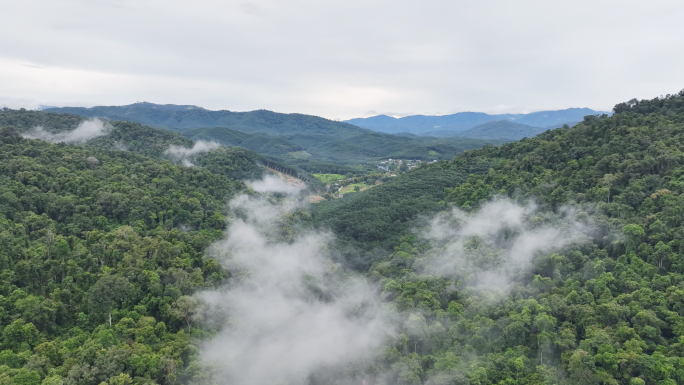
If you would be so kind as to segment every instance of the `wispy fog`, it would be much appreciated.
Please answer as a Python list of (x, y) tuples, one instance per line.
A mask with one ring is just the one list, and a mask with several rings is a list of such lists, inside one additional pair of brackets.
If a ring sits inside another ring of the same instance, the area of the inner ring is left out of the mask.
[[(208, 309), (205, 323), (221, 329), (217, 337), (202, 346), (202, 358), (214, 383), (247, 384), (309, 384), (316, 378), (338, 384), (392, 383), (392, 376), (376, 369), (373, 375), (365, 375), (368, 364), (377, 363), (385, 344), (402, 331), (410, 334), (413, 321), (422, 319), (419, 313), (401, 314), (392, 306), (382, 307), (375, 288), (360, 276), (346, 271), (332, 260), (333, 235), (323, 232), (299, 230), (288, 234), (284, 229), (295, 224), (284, 219), (304, 207), (296, 197), (278, 199), (266, 194), (257, 196), (242, 195), (229, 202), (233, 215), (225, 238), (210, 247), (209, 254), (221, 262), (232, 275), (228, 285), (219, 290), (198, 294)], [(497, 200), (484, 205), (478, 212), (470, 214), (457, 210), (442, 213), (433, 218), (422, 235), (433, 247), (417, 259), (412, 268), (416, 271), (459, 281), (472, 288), (505, 289), (517, 274), (529, 272), (531, 263), (540, 252), (548, 253), (573, 243), (587, 241), (591, 228), (588, 214), (566, 209), (557, 214), (542, 214), (532, 205), (522, 206), (507, 200)], [(265, 186), (261, 191), (279, 191), (289, 188), (276, 179), (252, 183)], [(448, 383), (451, 374), (465, 378), (460, 372), (446, 373), (436, 372), (427, 383)]]
[(466, 284), (489, 289), (502, 289), (508, 286), (515, 275), (527, 270), (538, 253), (558, 249), (573, 243), (582, 243), (590, 240), (591, 228), (587, 214), (567, 207), (558, 214), (540, 213), (534, 205), (521, 206), (508, 200), (495, 200), (484, 205), (480, 210), (471, 214), (455, 209), (437, 215), (422, 235), (432, 243), (433, 248), (425, 259), (418, 264), (427, 273), (459, 279)]
[(301, 192), (305, 186), (301, 185), (298, 186), (288, 182), (284, 178), (276, 176), (267, 176), (260, 180), (248, 182), (247, 183), (252, 189), (258, 192), (273, 192), (282, 193), (290, 195), (295, 195)]
[(180, 161), (185, 167), (194, 167), (194, 164), (189, 160), (193, 157), (201, 153), (208, 152), (220, 147), (219, 143), (199, 140), (190, 148), (176, 145), (172, 145), (163, 153), (175, 160)]
[(94, 119), (85, 121), (78, 125), (78, 127), (71, 131), (65, 132), (53, 133), (46, 131), (43, 127), (39, 126), (21, 135), (24, 137), (31, 139), (38, 139), (54, 143), (64, 142), (69, 143), (84, 143), (89, 140), (98, 137), (107, 135), (112, 128), (112, 126), (96, 118)]
[[(230, 286), (220, 291), (206, 292), (201, 295), (214, 314), (228, 314), (222, 334), (202, 348), (203, 360), (214, 367), (217, 382), (235, 384), (292, 384), (307, 383), (307, 379), (312, 373), (339, 370), (349, 365), (362, 364), (368, 356), (377, 352), (386, 334), (380, 318), (377, 296), (364, 279), (350, 274), (329, 259), (332, 235), (318, 232), (309, 232), (290, 240), (282, 238), (280, 218), (298, 207), (297, 199), (289, 198), (275, 203), (264, 198), (239, 196), (229, 204), (238, 218), (232, 221), (228, 229), (226, 238), (211, 247), (210, 254), (223, 263), (233, 276)], [(265, 180), (262, 185), (272, 187), (276, 182)]]

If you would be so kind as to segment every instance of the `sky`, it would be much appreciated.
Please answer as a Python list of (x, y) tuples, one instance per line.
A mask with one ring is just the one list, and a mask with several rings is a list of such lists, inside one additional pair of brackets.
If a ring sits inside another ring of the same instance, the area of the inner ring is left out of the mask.
[(683, 1), (581, 0), (566, 1), (500, 0), (492, 1), (428, 0), (416, 1), (354, 0), (338, 1), (280, 0), (276, 1), (176, 0), (2, 0), (0, 16), (0, 106), (34, 108), (40, 105), (69, 106), (123, 105), (143, 101), (164, 104), (192, 104), (215, 110), (247, 111), (257, 109), (312, 114), (335, 120), (384, 114), (402, 116), (417, 114), (440, 115), (464, 111), (518, 113), (575, 107), (611, 110), (616, 103), (674, 93), (684, 89), (684, 6)]

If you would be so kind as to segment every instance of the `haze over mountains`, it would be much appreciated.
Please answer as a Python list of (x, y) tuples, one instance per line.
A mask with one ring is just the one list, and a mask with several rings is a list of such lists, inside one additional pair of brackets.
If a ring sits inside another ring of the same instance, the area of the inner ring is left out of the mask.
[(527, 114), (506, 114), (492, 115), (480, 112), (462, 112), (450, 115), (436, 116), (416, 115), (399, 118), (383, 115), (366, 118), (359, 118), (347, 120), (344, 122), (381, 132), (391, 133), (408, 132), (420, 135), (429, 135), (436, 132), (440, 133), (439, 136), (447, 136), (447, 132), (453, 136), (458, 135), (458, 132), (467, 130), (483, 123), (502, 120), (539, 128), (556, 128), (566, 124), (579, 122), (587, 115), (611, 114), (607, 112), (597, 111), (587, 108), (570, 108), (564, 110), (535, 112)]
[[(366, 118), (358, 118), (340, 122), (304, 114), (286, 114), (263, 110), (244, 112), (235, 112), (226, 110), (214, 111), (191, 105), (162, 105), (145, 102), (122, 106), (98, 106), (90, 108), (80, 107), (44, 108), (45, 111), (68, 113), (111, 120), (133, 121), (151, 126), (183, 132), (194, 129), (203, 128), (224, 127), (250, 134), (254, 133), (278, 136), (289, 135), (323, 135), (343, 139), (371, 134), (369, 130), (390, 134), (405, 133), (442, 138), (458, 136), (475, 139), (506, 140), (516, 140), (526, 137), (532, 137), (547, 130), (560, 127), (564, 124), (572, 126), (588, 115), (610, 114), (610, 112), (597, 111), (587, 108), (572, 108), (554, 111), (542, 111), (526, 114), (504, 114), (492, 115), (480, 112), (463, 112), (449, 115), (437, 116), (416, 115), (399, 118), (383, 115)], [(281, 150), (284, 139), (278, 139)], [(295, 140), (294, 146), (302, 145)], [(241, 144), (230, 142), (235, 146)], [(292, 147), (286, 143), (285, 147)]]
[(115, 106), (47, 108), (43, 111), (77, 115), (111, 121), (117, 120), (135, 122), (180, 133), (190, 139), (212, 141), (231, 146), (238, 146), (254, 151), (271, 159), (310, 172), (321, 172), (348, 173), (376, 169), (378, 160), (392, 158), (425, 160), (450, 159), (457, 153), (489, 144), (502, 144), (505, 140), (493, 139), (487, 140), (459, 137), (440, 138), (411, 135), (395, 135), (378, 132), (346, 123), (304, 114), (285, 114), (262, 110), (248, 112), (214, 111), (191, 105), (160, 105), (145, 102), (122, 106)]
[(564, 124), (572, 126), (588, 115), (610, 114), (610, 112), (597, 111), (587, 108), (572, 108), (554, 111), (542, 111), (526, 114), (504, 114), (494, 115), (478, 112), (463, 112), (449, 115), (437, 116), (418, 115), (396, 118), (385, 115), (380, 115), (368, 118), (358, 118), (340, 122), (315, 116), (300, 114), (286, 114), (263, 110), (244, 112), (235, 112), (226, 110), (214, 111), (191, 105), (162, 105), (145, 102), (122, 106), (113, 106), (44, 108), (45, 111), (68, 113), (111, 120), (133, 121), (153, 126), (182, 132), (193, 129), (215, 127), (227, 127), (241, 132), (274, 135), (327, 135), (347, 139), (360, 135), (370, 134), (369, 130), (385, 133), (411, 133), (422, 136), (430, 136), (442, 138), (454, 136), (478, 139), (492, 139), (515, 140), (536, 135), (549, 129), (560, 127)]
[(133, 121), (152, 126), (182, 131), (196, 128), (217, 127), (227, 127), (240, 131), (250, 133), (261, 133), (277, 135), (290, 134), (316, 134), (333, 135), (339, 137), (350, 137), (370, 132), (369, 129), (364, 129), (354, 125), (309, 115), (295, 113), (291, 114), (278, 113), (266, 110), (258, 110), (246, 112), (236, 112), (225, 110), (214, 111), (191, 105), (163, 105), (144, 102), (121, 106), (98, 106), (89, 108), (79, 107), (48, 108), (43, 110), (51, 112), (69, 113), (89, 117), (96, 117), (111, 120)]

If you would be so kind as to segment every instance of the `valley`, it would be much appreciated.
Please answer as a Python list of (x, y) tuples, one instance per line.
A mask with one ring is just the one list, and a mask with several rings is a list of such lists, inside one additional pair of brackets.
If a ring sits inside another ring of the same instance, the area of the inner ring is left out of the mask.
[(0, 118), (0, 383), (45, 385), (263, 383), (350, 384), (676, 384), (684, 382), (684, 242), (684, 92), (662, 97), (617, 103), (612, 114), (586, 114), (575, 124), (529, 134), (531, 116), (524, 127), (481, 122), (469, 128), (489, 132), (516, 127), (518, 137), (481, 139), (388, 134), (325, 119), (296, 114), (213, 112), (191, 106), (140, 105), (40, 111), (3, 109)]

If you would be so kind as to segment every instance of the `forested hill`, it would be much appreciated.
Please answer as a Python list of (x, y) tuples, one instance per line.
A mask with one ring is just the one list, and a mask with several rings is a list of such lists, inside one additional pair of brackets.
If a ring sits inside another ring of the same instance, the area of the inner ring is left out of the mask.
[(9, 128), (0, 128), (0, 135), (0, 336), (0, 382), (7, 384), (172, 384), (185, 383), (196, 374), (188, 365), (196, 359), (197, 349), (191, 343), (184, 311), (194, 301), (188, 296), (197, 290), (213, 287), (223, 281), (224, 274), (216, 262), (203, 257), (204, 248), (223, 235), (225, 200), (246, 189), (243, 184), (201, 168), (189, 168), (134, 153), (24, 139)]
[[(107, 150), (114, 149), (129, 151), (152, 157), (174, 159), (167, 154), (171, 145), (189, 149), (194, 146), (195, 141), (175, 132), (143, 125), (135, 122), (119, 121), (109, 121), (100, 132), (82, 132), (82, 145), (87, 147)], [(271, 167), (308, 181), (310, 185), (316, 188), (323, 188), (319, 181), (303, 170), (293, 165), (289, 165), (272, 158), (267, 158), (248, 149), (237, 147), (221, 147), (210, 151), (200, 152), (187, 158), (212, 171), (236, 180), (255, 180), (263, 176), (265, 172), (264, 165)], [(89, 118), (73, 114), (23, 110), (0, 110), (0, 126), (10, 126), (20, 133), (27, 134), (39, 127), (44, 131), (44, 137), (72, 132)], [(62, 139), (69, 141), (69, 136)], [(234, 143), (223, 143), (228, 146)], [(70, 138), (75, 140), (80, 138)]]
[[(355, 246), (376, 242), (377, 247), (394, 242), (394, 252), (388, 256), (371, 247), (366, 255), (373, 260), (367, 273), (384, 285), (384, 295), (402, 313), (403, 333), (380, 365), (402, 384), (684, 384), (684, 117), (684, 91), (674, 96), (617, 104), (614, 117), (587, 117), (575, 127), (556, 129), (522, 141), (465, 152), (450, 162), (423, 166), (374, 189), (334, 202), (321, 203), (313, 212), (316, 223), (333, 228)], [(512, 277), (512, 285), (498, 297), (470, 286), (474, 267), (500, 275), (505, 267), (501, 251), (477, 238), (464, 243), (466, 261), (448, 276), (425, 269), (445, 250), (418, 237), (419, 216), (454, 207), (474, 213), (495, 197), (505, 197), (521, 204), (535, 201), (538, 207), (530, 227), (545, 226), (570, 208), (595, 234), (592, 241), (538, 253), (527, 269)], [(402, 188), (414, 183), (423, 187), (418, 191)], [(386, 215), (366, 216), (368, 208)]]
[[(80, 137), (69, 138), (65, 136), (64, 141), (77, 141), (83, 144), (104, 149), (125, 149), (149, 156), (160, 157), (172, 145), (191, 147), (194, 142), (177, 133), (153, 128), (136, 123), (117, 121), (110, 121), (107, 127), (95, 127), (88, 132), (83, 132)], [(11, 127), (20, 134), (26, 134), (39, 127), (46, 133), (42, 135), (47, 139), (51, 135), (61, 134), (72, 132), (89, 119), (86, 117), (72, 114), (25, 110), (13, 110), (5, 109), (0, 111), (0, 127)]]
[(461, 135), (465, 137), (486, 139), (505, 138), (513, 140), (517, 140), (528, 137), (533, 137), (547, 130), (547, 128), (539, 127), (535, 127), (523, 124), (511, 122), (506, 120), (501, 120), (499, 121), (494, 121), (481, 124), (461, 132)]
[(195, 128), (216, 127), (227, 127), (240, 131), (250, 133), (263, 133), (275, 135), (294, 134), (306, 134), (327, 135), (342, 138), (347, 138), (371, 131), (353, 125), (304, 114), (286, 114), (263, 110), (259, 110), (247, 112), (234, 112), (225, 110), (213, 111), (194, 106), (159, 105), (151, 103), (136, 103), (131, 105), (121, 106), (101, 106), (89, 108), (77, 107), (49, 108), (45, 111), (67, 113), (90, 117), (97, 117), (109, 120), (133, 121), (157, 127), (162, 127), (182, 131)]
[(557, 124), (546, 127), (538, 127), (512, 122), (508, 120), (500, 120), (483, 123), (475, 126), (464, 131), (446, 130), (436, 130), (423, 133), (422, 135), (436, 137), (442, 137), (459, 136), (464, 137), (486, 139), (490, 138), (508, 141), (517, 140), (528, 137), (533, 137), (546, 130), (559, 128), (565, 126), (571, 127), (579, 123), (579, 121), (571, 121), (561, 124)]

